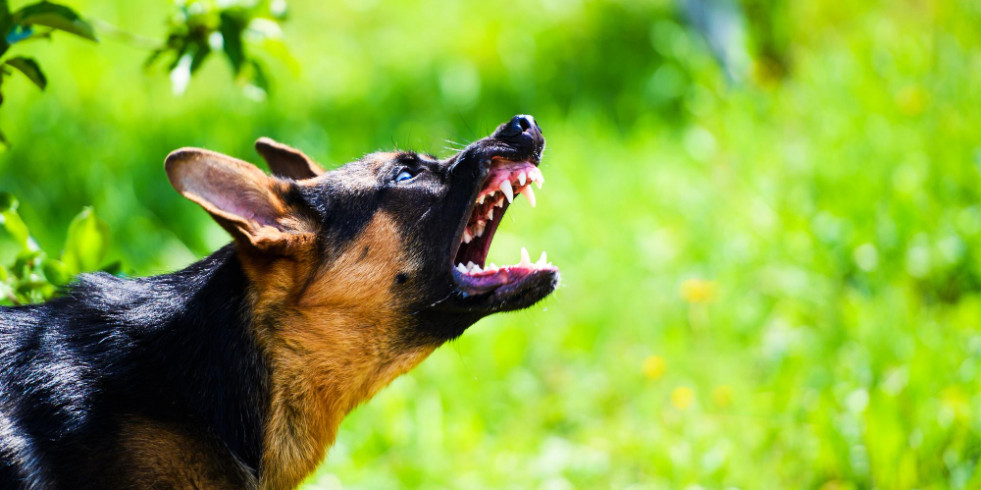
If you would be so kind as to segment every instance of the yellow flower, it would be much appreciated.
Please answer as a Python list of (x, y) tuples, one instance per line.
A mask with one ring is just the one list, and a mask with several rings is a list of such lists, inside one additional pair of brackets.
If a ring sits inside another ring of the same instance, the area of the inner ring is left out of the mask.
[(719, 385), (713, 389), (712, 398), (715, 404), (721, 407), (726, 407), (731, 403), (733, 391), (732, 388), (726, 385)]
[(714, 300), (716, 289), (716, 282), (698, 278), (690, 278), (682, 282), (680, 288), (681, 296), (686, 302), (693, 303), (706, 303)]
[(650, 379), (655, 380), (662, 377), (666, 369), (666, 361), (662, 356), (652, 355), (644, 359), (642, 368), (644, 375)]
[(691, 406), (695, 398), (695, 392), (690, 388), (685, 386), (674, 388), (670, 396), (672, 405), (681, 410), (686, 410)]

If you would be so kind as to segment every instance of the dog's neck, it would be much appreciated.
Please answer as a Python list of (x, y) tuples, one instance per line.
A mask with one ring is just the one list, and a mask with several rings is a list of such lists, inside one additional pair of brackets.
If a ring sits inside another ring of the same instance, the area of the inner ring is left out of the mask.
[(437, 346), (408, 343), (401, 337), (400, 322), (405, 320), (392, 309), (388, 281), (374, 276), (382, 273), (373, 266), (372, 254), (384, 255), (393, 253), (380, 246), (369, 247), (351, 246), (353, 252), (334, 259), (331, 267), (321, 268), (318, 258), (286, 257), (250, 260), (248, 254), (242, 256), (243, 268), (250, 284), (250, 301), (255, 323), (252, 329), (269, 365), (269, 403), (264, 432), (260, 485), (264, 488), (292, 488), (319, 465), (336, 436), (338, 428), (344, 416), (398, 376), (408, 371), (428, 356)]

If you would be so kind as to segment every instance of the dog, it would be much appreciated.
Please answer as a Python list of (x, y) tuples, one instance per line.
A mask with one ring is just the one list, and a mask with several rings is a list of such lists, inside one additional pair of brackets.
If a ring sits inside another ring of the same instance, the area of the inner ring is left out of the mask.
[(82, 275), (57, 298), (38, 305), (0, 308), (0, 487), (35, 489), (155, 488), (294, 488), (322, 461), (343, 417), (396, 377), (412, 369), (437, 348), (489, 314), (529, 307), (550, 294), (558, 285), (559, 271), (544, 256), (534, 263), (522, 248), (520, 264), (499, 267), (485, 262), (491, 241), (505, 211), (519, 193), (535, 204), (532, 185), (544, 182), (538, 166), (546, 143), (534, 118), (520, 114), (448, 159), (410, 152), (374, 153), (327, 172), (300, 151), (263, 137), (255, 146), (272, 171), (272, 177), (249, 163), (202, 149), (182, 148), (166, 157), (165, 170), (174, 189), (206, 210), (233, 237), (232, 243), (180, 272), (130, 280), (102, 273)]

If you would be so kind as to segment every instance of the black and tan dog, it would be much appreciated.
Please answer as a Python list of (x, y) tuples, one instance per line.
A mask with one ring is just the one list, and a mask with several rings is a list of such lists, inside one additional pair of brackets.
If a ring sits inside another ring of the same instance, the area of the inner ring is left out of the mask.
[(533, 117), (519, 115), (446, 161), (408, 152), (372, 154), (327, 173), (300, 152), (263, 138), (255, 145), (276, 176), (271, 177), (247, 163), (200, 149), (180, 149), (166, 158), (166, 171), (175, 189), (201, 206), (234, 237), (234, 243), (180, 272), (131, 280), (100, 274), (84, 275), (61, 297), (40, 305), (0, 309), (0, 487), (42, 489), (126, 488), (293, 488), (320, 463), (346, 413), (487, 314), (530, 306), (555, 290), (559, 272), (543, 257), (534, 265), (523, 249), (520, 264), (501, 267), (484, 264), (492, 237), (516, 192), (535, 202), (531, 185), (543, 182), (538, 165), (545, 142)]

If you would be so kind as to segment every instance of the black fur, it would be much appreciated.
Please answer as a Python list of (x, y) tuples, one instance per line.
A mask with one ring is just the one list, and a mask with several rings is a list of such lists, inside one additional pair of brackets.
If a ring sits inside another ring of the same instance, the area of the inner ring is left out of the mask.
[[(270, 365), (256, 339), (256, 322), (275, 327), (276, 319), (252, 310), (251, 295), (265, 284), (250, 283), (233, 245), (177, 273), (138, 279), (123, 279), (104, 274), (82, 275), (63, 297), (39, 305), (0, 309), (0, 488), (57, 489), (115, 488), (153, 480), (155, 470), (198, 472), (205, 480), (226, 482), (234, 486), (255, 486), (261, 478), (263, 450), (278, 447), (275, 440), (263, 448), (271, 385)], [(317, 261), (321, 267), (337, 257), (378, 213), (384, 213), (400, 226), (391, 238), (411, 253), (413, 267), (388, 270), (396, 310), (405, 316), (390, 327), (399, 329), (397, 347), (436, 346), (457, 336), (485, 315), (529, 306), (555, 290), (557, 271), (537, 272), (522, 282), (524, 288), (473, 293), (459, 289), (453, 264), (467, 220), (493, 157), (539, 160), (545, 141), (530, 116), (517, 116), (492, 134), (445, 161), (407, 152), (366, 157), (301, 185), (291, 178), (322, 172), (300, 152), (263, 139), (256, 146), (285, 179), (274, 180), (277, 195), (299, 221), (316, 223)], [(152, 453), (142, 467), (128, 468), (123, 426), (135, 420), (146, 424), (139, 436), (186, 434), (208, 464), (181, 461), (158, 468)], [(183, 149), (168, 156), (167, 171), (182, 172), (185, 164), (209, 163), (242, 171), (240, 165), (210, 151)], [(241, 230), (221, 219), (243, 247), (250, 247)], [(415, 176), (403, 185), (393, 180), (400, 170), (410, 170)], [(193, 486), (199, 480), (180, 474), (175, 479)], [(182, 194), (187, 182), (168, 174)], [(217, 205), (197, 201), (214, 214)], [(249, 259), (266, 252), (250, 248)], [(137, 472), (133, 480), (118, 472)]]
[(247, 320), (251, 315), (245, 289), (247, 282), (231, 245), (201, 261), (173, 274), (130, 280), (103, 274), (83, 275), (65, 296), (41, 305), (0, 309), (0, 488), (104, 488), (114, 475), (97, 474), (89, 470), (102, 467), (101, 462), (114, 457), (114, 439), (119, 430), (120, 413), (174, 424), (194, 434), (211, 434), (255, 476), (259, 471), (268, 372)]

